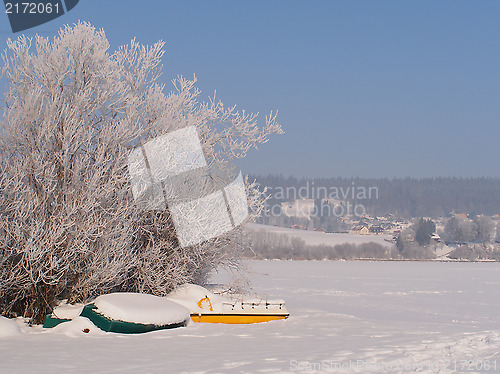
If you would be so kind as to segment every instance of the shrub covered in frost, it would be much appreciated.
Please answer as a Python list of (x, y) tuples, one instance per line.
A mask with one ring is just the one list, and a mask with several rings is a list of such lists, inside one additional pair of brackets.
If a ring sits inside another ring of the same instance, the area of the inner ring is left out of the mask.
[[(166, 95), (160, 79), (163, 41), (146, 47), (134, 41), (112, 52), (105, 34), (85, 22), (72, 26), (63, 28), (53, 40), (39, 36), (33, 39), (22, 36), (15, 40), (8, 40), (2, 73), (8, 87), (4, 102), (0, 139), (0, 312), (5, 315), (22, 315), (40, 322), (57, 300), (82, 301), (110, 291), (133, 291), (162, 295), (168, 293), (175, 285), (187, 282), (200, 282), (210, 269), (226, 259), (224, 248), (232, 247), (232, 233), (201, 244), (183, 248), (178, 244), (169, 211), (138, 211), (131, 193), (127, 170), (127, 158), (132, 148), (171, 131), (188, 126), (196, 126), (207, 162), (243, 157), (249, 149), (267, 141), (269, 134), (282, 132), (272, 113), (261, 130), (257, 127), (255, 115), (239, 112), (214, 99), (207, 103), (199, 102), (195, 81), (179, 77), (173, 82), (176, 90)], [(263, 206), (261, 195), (254, 185), (247, 183), (250, 209), (257, 213)]]

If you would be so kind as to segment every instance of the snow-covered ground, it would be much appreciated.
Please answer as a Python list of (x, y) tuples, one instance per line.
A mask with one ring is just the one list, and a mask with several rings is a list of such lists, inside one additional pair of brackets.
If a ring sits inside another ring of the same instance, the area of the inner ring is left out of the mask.
[[(19, 373), (226, 373), (355, 372), (359, 373), (416, 372), (432, 373), (477, 372), (489, 373), (500, 372), (500, 263), (408, 262), (249, 261), (255, 293), (272, 298), (284, 298), (291, 316), (288, 320), (252, 325), (191, 324), (186, 327), (137, 335), (83, 332), (89, 325), (78, 319), (73, 327), (61, 325), (52, 330), (22, 327), (20, 335), (0, 338), (0, 373)], [(223, 282), (228, 275), (221, 273), (213, 277), (214, 282)]]
[(301, 230), (293, 229), (259, 224), (249, 223), (244, 226), (247, 230), (256, 231), (263, 231), (289, 235), (291, 237), (298, 237), (305, 241), (306, 245), (328, 245), (332, 246), (346, 243), (359, 245), (360, 244), (371, 242), (377, 243), (389, 247), (394, 245), (386, 240), (392, 240), (392, 235), (383, 234), (371, 235), (365, 235), (341, 233), (329, 233)]

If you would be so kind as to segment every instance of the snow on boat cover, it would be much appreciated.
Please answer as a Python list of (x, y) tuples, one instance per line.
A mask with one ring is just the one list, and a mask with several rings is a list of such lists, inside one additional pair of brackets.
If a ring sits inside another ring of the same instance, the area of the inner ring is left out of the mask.
[(86, 305), (83, 309), (81, 316), (89, 318), (96, 326), (105, 331), (123, 333), (140, 333), (157, 330), (186, 326), (189, 316), (189, 311), (180, 305), (164, 298), (151, 295), (135, 293), (113, 293), (100, 296), (95, 299), (94, 303)]

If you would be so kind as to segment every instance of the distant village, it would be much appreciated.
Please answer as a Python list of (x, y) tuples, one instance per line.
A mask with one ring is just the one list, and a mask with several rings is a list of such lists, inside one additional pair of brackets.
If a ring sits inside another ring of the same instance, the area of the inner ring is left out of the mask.
[[(382, 216), (372, 216), (360, 209), (356, 212), (356, 207), (345, 201), (334, 199), (298, 199), (293, 201), (281, 202), (281, 209), (282, 219), (268, 222), (279, 227), (281, 223), (292, 229), (317, 231), (322, 232), (340, 232), (361, 235), (388, 235), (387, 240), (395, 242), (400, 233), (412, 225), (415, 219), (406, 219), (390, 214)], [(434, 221), (436, 229), (432, 236), (432, 240), (439, 243), (446, 224), (452, 217), (465, 220), (472, 218), (467, 213), (451, 211), (447, 217), (422, 217)], [(336, 224), (334, 230), (328, 230), (328, 226), (324, 226), (323, 222), (334, 219)], [(500, 214), (490, 216), (496, 227), (500, 226)], [(413, 242), (410, 231), (405, 239)], [(360, 210), (362, 214), (358, 214)]]

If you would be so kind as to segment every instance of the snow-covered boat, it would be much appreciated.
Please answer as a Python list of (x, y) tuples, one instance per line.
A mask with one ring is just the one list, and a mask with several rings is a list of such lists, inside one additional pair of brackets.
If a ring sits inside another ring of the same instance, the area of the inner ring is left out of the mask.
[(44, 321), (43, 328), (51, 328), (56, 326), (64, 322), (68, 322), (79, 316), (84, 306), (83, 304), (68, 304), (67, 300), (63, 300), (53, 311), (52, 313), (46, 316)]
[(288, 318), (289, 314), (285, 307), (284, 300), (268, 300), (256, 298), (244, 298), (240, 297), (234, 298), (225, 297), (211, 292), (203, 287), (191, 284), (184, 284), (166, 296), (168, 299), (177, 303), (185, 307), (189, 310), (191, 318), (194, 322), (237, 324), (245, 324), (265, 322), (284, 319)]
[(94, 302), (85, 306), (80, 315), (89, 319), (98, 327), (102, 330), (109, 332), (124, 333), (142, 333), (156, 330), (169, 329), (186, 326), (189, 319), (189, 311), (180, 305), (163, 298), (145, 294), (131, 293), (114, 293), (97, 297)]

